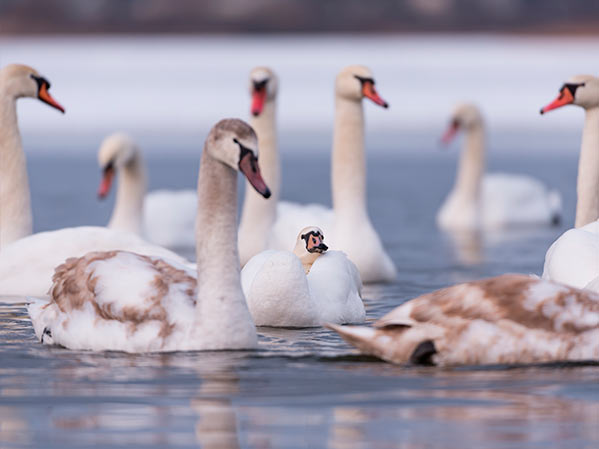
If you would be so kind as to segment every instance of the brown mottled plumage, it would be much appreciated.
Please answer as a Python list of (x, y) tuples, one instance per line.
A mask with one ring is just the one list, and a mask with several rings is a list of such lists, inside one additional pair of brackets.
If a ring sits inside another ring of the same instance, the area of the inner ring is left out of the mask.
[(502, 363), (533, 363), (572, 360), (599, 360), (599, 294), (522, 275), (504, 275), (453, 286), (420, 296), (401, 305), (374, 323), (374, 328), (330, 326), (349, 342), (364, 352), (394, 363), (429, 363), (441, 365)]

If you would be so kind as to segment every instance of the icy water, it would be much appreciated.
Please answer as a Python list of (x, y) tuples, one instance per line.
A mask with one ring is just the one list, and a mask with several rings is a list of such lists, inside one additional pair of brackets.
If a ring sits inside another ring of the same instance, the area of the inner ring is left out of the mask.
[[(247, 352), (177, 353), (155, 355), (95, 354), (42, 346), (36, 340), (23, 305), (0, 305), (0, 448), (264, 448), (413, 449), (436, 448), (452, 449), (599, 448), (599, 366), (566, 365), (443, 369), (394, 366), (361, 356), (331, 332), (324, 330), (260, 329), (260, 350)], [(364, 291), (368, 320), (374, 319), (412, 297), (453, 283), (508, 272), (541, 273), (545, 248), (572, 223), (575, 195), (576, 156), (518, 156), (490, 158), (490, 169), (534, 174), (563, 193), (566, 219), (560, 227), (481, 236), (453, 236), (440, 233), (434, 226), (434, 214), (450, 187), (454, 175), (456, 151), (434, 154), (377, 156), (369, 159), (369, 205), (371, 216), (400, 272), (396, 284), (369, 286)], [(112, 204), (97, 202), (95, 196), (99, 175), (94, 158), (44, 158), (41, 151), (29, 163), (36, 227), (39, 231), (69, 225), (106, 223)], [(327, 157), (285, 156), (283, 197), (301, 201), (330, 198)], [(148, 160), (152, 188), (194, 186), (199, 157), (152, 158)], [(299, 182), (309, 172), (310, 183)]]

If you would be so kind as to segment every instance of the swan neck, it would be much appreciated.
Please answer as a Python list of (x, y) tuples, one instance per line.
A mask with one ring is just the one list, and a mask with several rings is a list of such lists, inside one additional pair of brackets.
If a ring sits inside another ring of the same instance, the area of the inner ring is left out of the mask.
[(310, 271), (313, 264), (320, 255), (321, 257), (321, 253), (315, 252), (313, 253), (307, 252), (303, 243), (304, 242), (299, 242), (296, 246), (293, 252), (299, 259), (304, 269), (306, 275), (308, 275)]
[(361, 101), (354, 101), (337, 96), (334, 128), (332, 162), (332, 187), (333, 205), (336, 214), (346, 214), (354, 216), (366, 216), (366, 168), (364, 146), (364, 120), (363, 109)]
[(32, 216), (30, 194), (25, 155), (22, 148), (21, 138), (19, 133), (16, 106), (16, 98), (4, 91), (0, 84), (0, 250), (8, 244), (32, 233)]
[(456, 180), (454, 188), (455, 193), (466, 198), (475, 200), (479, 198), (480, 192), (480, 187), (485, 167), (485, 152), (484, 131), (482, 125), (468, 128), (465, 133), (463, 147), (458, 165)]
[(267, 248), (268, 238), (272, 227), (276, 219), (276, 208), (280, 193), (280, 165), (277, 145), (276, 122), (276, 105), (274, 100), (270, 100), (265, 103), (261, 114), (257, 117), (253, 117), (250, 123), (258, 135), (259, 155), (259, 162), (262, 176), (272, 193), (270, 198), (266, 199), (256, 192), (249, 182), (245, 181), (245, 194), (239, 229), (240, 257), (243, 265), (254, 255)]
[(118, 186), (114, 210), (109, 223), (109, 227), (113, 229), (117, 229), (142, 235), (143, 209), (144, 199), (147, 187), (147, 180), (144, 162), (139, 151), (135, 151), (133, 158), (129, 162), (119, 169), (119, 173)]
[(198, 286), (198, 313), (202, 314), (197, 318), (202, 322), (206, 320), (217, 320), (221, 322), (227, 319), (223, 307), (247, 309), (240, 282), (240, 271), (237, 244), (236, 218), (237, 204), (237, 175), (236, 171), (210, 156), (205, 149), (202, 155), (198, 181), (198, 203), (196, 225), (196, 243)]
[(581, 146), (578, 171), (577, 188), (577, 202), (575, 227), (580, 227), (599, 219), (599, 107), (586, 110)]

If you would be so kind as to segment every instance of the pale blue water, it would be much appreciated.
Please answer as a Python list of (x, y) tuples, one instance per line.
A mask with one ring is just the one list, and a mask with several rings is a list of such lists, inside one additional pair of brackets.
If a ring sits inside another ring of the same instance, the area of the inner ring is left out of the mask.
[[(260, 350), (252, 352), (182, 353), (153, 355), (95, 354), (42, 346), (36, 340), (23, 306), (0, 305), (0, 448), (249, 448), (422, 449), (427, 448), (464, 449), (595, 448), (599, 446), (599, 367), (577, 365), (443, 369), (394, 366), (361, 356), (332, 333), (325, 330), (260, 329)], [(452, 283), (509, 272), (541, 273), (545, 248), (572, 223), (575, 194), (576, 157), (491, 157), (490, 168), (533, 174), (563, 192), (566, 217), (561, 227), (510, 232), (461, 243), (435, 229), (434, 216), (453, 179), (456, 153), (424, 152), (417, 155), (391, 155), (369, 159), (369, 208), (374, 222), (399, 269), (397, 284), (366, 287), (364, 296), (370, 321), (411, 297)], [(95, 197), (99, 174), (94, 158), (54, 158), (40, 153), (29, 161), (36, 229), (41, 230), (81, 224), (105, 224), (112, 204), (98, 202)], [(284, 159), (284, 199), (330, 199), (328, 180), (329, 160), (325, 157), (293, 155)], [(148, 160), (152, 188), (195, 186), (199, 157), (152, 158)], [(309, 169), (311, 182), (301, 185), (300, 180)]]

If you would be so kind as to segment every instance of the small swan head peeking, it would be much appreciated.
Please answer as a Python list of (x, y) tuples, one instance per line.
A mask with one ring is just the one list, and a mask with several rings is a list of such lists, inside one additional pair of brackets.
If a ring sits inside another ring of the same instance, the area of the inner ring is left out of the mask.
[(270, 190), (263, 179), (260, 172), (260, 168), (258, 164), (258, 143), (256, 134), (252, 127), (243, 121), (238, 119), (223, 119), (212, 128), (208, 137), (205, 149), (211, 157), (223, 163), (233, 169), (241, 171), (255, 190), (265, 198), (269, 198), (271, 194)]
[(441, 140), (443, 144), (447, 144), (451, 142), (459, 130), (470, 130), (482, 127), (484, 122), (480, 109), (475, 105), (471, 103), (459, 103), (454, 108), (450, 118), (450, 123)]
[(278, 79), (274, 72), (269, 67), (256, 67), (250, 71), (249, 89), (252, 100), (251, 105), (251, 114), (256, 117), (262, 113), (265, 102), (273, 101), (276, 97), (278, 89)]
[(599, 78), (591, 75), (577, 75), (568, 79), (561, 87), (558, 95), (552, 102), (541, 108), (540, 113), (543, 114), (554, 109), (570, 104), (578, 105), (586, 109), (594, 108), (599, 106)]
[(98, 192), (98, 196), (101, 200), (106, 197), (110, 191), (113, 180), (116, 172), (122, 168), (134, 164), (140, 156), (138, 147), (131, 137), (123, 133), (115, 133), (108, 136), (102, 141), (98, 154), (98, 163), (102, 171), (102, 180)]
[(312, 267), (312, 265), (319, 256), (328, 250), (328, 246), (324, 242), (324, 235), (321, 229), (315, 226), (311, 226), (302, 229), (298, 235), (295, 248), (293, 252), (300, 260), (307, 275)]
[(389, 104), (380, 97), (375, 88), (375, 81), (372, 73), (367, 67), (359, 65), (351, 65), (341, 70), (337, 76), (336, 80), (335, 89), (337, 96), (348, 100), (359, 102), (364, 98), (368, 98), (376, 104), (388, 109)]
[(49, 94), (50, 82), (42, 76), (34, 69), (28, 66), (20, 64), (11, 64), (4, 67), (0, 72), (0, 90), (16, 99), (23, 97), (37, 98), (39, 100), (64, 113), (65, 109)]

